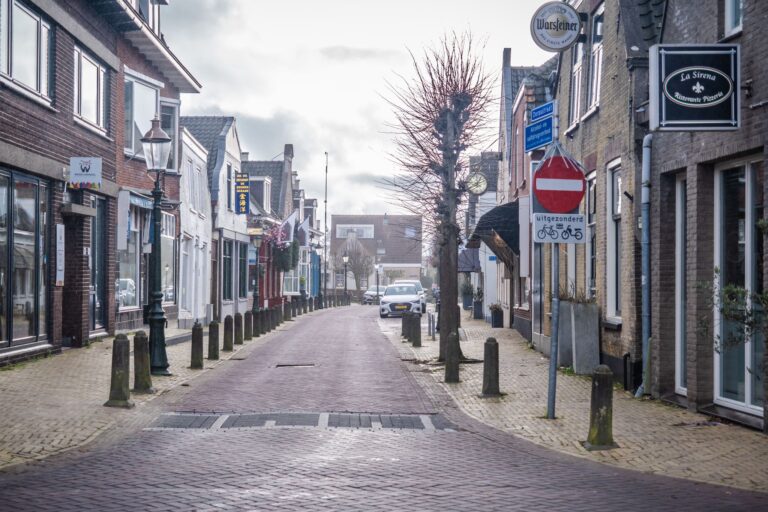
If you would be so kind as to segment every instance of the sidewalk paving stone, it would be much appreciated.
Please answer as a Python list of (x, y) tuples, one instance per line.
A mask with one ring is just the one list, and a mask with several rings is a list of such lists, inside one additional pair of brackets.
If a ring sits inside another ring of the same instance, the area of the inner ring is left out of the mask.
[(619, 389), (614, 390), (613, 435), (619, 449), (588, 452), (581, 445), (588, 435), (591, 381), (589, 377), (558, 373), (555, 421), (546, 419), (549, 359), (529, 347), (526, 340), (513, 329), (493, 329), (481, 320), (472, 320), (463, 316), (461, 349), (468, 358), (483, 359), (483, 344), (488, 337), (495, 337), (499, 343), (500, 386), (504, 396), (496, 398), (481, 398), (483, 364), (461, 364), (459, 384), (443, 384), (443, 366), (435, 364), (439, 344), (426, 335), (426, 317), (423, 322), (422, 348), (414, 348), (400, 340), (399, 326), (381, 320), (380, 326), (400, 352), (401, 358), (419, 361), (421, 370), (416, 379), (432, 379), (424, 385), (427, 390), (436, 381), (453, 399), (463, 412), (488, 425), (557, 451), (618, 467), (765, 492), (768, 488), (768, 437), (745, 427), (718, 422), (707, 416), (655, 400), (637, 400), (629, 393)]
[[(155, 398), (228, 361), (243, 356), (240, 352), (265, 343), (271, 336), (266, 335), (236, 346), (234, 352), (221, 352), (219, 361), (210, 361), (205, 357), (203, 370), (189, 369), (191, 354), (191, 329), (166, 329), (168, 359), (173, 376), (167, 377), (152, 376), (156, 393), (151, 395), (131, 394), (137, 408), (130, 411), (102, 406), (109, 396), (113, 337), (103, 337), (80, 349), (67, 349), (61, 354), (0, 368), (0, 469), (32, 460), (37, 460), (83, 446), (112, 429), (152, 418), (157, 412), (146, 412), (146, 406)], [(131, 348), (130, 382), (133, 387), (133, 332), (128, 332)], [(278, 329), (283, 330), (290, 328), (290, 323)], [(204, 334), (207, 342), (207, 327)]]

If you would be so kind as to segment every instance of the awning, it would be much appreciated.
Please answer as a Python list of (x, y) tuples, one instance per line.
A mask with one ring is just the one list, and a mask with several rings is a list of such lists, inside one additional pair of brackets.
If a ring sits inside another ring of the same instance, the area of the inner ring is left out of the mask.
[(459, 250), (458, 265), (458, 272), (480, 272), (481, 270), (479, 259), (479, 249), (475, 248), (467, 248)]
[(515, 201), (498, 206), (484, 214), (478, 222), (473, 233), (466, 245), (469, 248), (479, 248), (481, 242), (485, 243), (498, 258), (511, 267), (513, 263), (513, 255), (519, 255), (519, 236), (518, 203)]

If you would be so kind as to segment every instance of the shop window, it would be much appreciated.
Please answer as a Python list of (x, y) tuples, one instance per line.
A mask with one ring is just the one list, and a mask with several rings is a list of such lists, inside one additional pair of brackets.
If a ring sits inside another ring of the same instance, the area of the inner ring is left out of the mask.
[(0, 175), (0, 347), (17, 346), (43, 339), (47, 334), (47, 265), (48, 203), (47, 188), (37, 181), (13, 174)]
[(603, 51), (604, 4), (601, 4), (592, 16), (591, 37), (590, 64), (590, 72), (588, 92), (588, 109), (591, 110), (599, 106), (601, 82)]
[(233, 185), (232, 166), (228, 162), (226, 172), (226, 178), (227, 200), (227, 206), (228, 210), (232, 211), (232, 197)]
[(0, 0), (0, 72), (11, 78), (14, 83), (22, 85), (24, 89), (46, 98), (50, 98), (51, 82), (50, 66), (51, 44), (51, 25), (43, 18), (20, 1), (14, 0)]
[(74, 111), (76, 118), (102, 130), (106, 131), (108, 104), (108, 97), (107, 70), (94, 58), (80, 48), (75, 47), (74, 54)]
[(233, 300), (233, 241), (229, 240), (225, 240), (223, 244), (222, 273), (222, 299), (229, 301)]
[(128, 228), (126, 248), (118, 251), (118, 282), (116, 288), (118, 308), (138, 308), (140, 293), (140, 278), (139, 274), (140, 266), (139, 260), (140, 256), (140, 239), (142, 216), (142, 210), (135, 208), (131, 208), (128, 213)]
[(127, 155), (143, 158), (143, 151), (141, 139), (151, 126), (151, 122), (159, 113), (159, 85), (151, 83), (126, 72), (124, 99), (125, 129), (124, 136), (124, 149)]
[(174, 216), (166, 212), (162, 212), (161, 247), (161, 289), (163, 293), (163, 303), (176, 303), (176, 287), (175, 283), (176, 269), (176, 220)]

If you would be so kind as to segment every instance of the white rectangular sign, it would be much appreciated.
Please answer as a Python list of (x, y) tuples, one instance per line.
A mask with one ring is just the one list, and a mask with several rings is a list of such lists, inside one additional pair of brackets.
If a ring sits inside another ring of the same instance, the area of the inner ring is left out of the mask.
[(102, 159), (99, 157), (70, 157), (69, 180), (69, 187), (73, 189), (85, 189), (100, 190), (102, 182)]
[(581, 214), (563, 214), (541, 213), (533, 213), (533, 241), (539, 243), (570, 243), (581, 244), (586, 243), (586, 226), (585, 215)]
[(64, 224), (56, 224), (56, 286), (64, 286), (64, 274), (65, 266), (64, 262), (65, 256), (65, 228)]

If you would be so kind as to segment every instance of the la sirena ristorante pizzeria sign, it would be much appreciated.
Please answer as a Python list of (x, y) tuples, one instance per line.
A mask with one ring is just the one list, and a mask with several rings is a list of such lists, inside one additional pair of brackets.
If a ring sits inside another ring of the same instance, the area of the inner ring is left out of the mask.
[(713, 45), (654, 45), (649, 52), (650, 75), (649, 79), (650, 93), (650, 130), (669, 131), (707, 131), (736, 130), (740, 127), (739, 45), (717, 44)]

